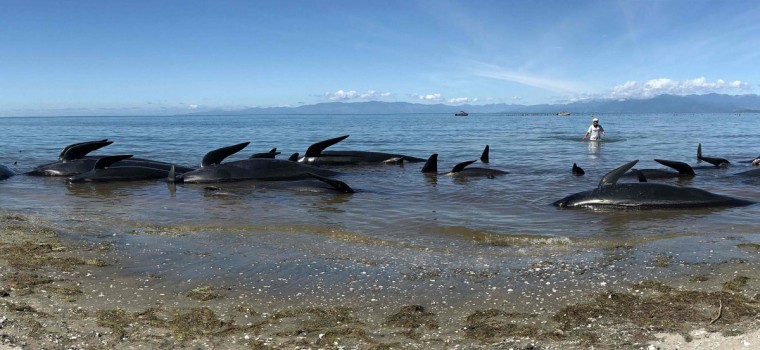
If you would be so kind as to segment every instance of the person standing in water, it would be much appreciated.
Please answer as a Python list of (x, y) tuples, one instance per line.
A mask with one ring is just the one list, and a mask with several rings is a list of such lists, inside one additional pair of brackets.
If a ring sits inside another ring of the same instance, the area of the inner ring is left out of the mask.
[(585, 140), (587, 136), (592, 141), (596, 141), (601, 140), (601, 136), (606, 136), (606, 133), (603, 127), (599, 124), (599, 120), (594, 117), (592, 125), (588, 129), (582, 139)]

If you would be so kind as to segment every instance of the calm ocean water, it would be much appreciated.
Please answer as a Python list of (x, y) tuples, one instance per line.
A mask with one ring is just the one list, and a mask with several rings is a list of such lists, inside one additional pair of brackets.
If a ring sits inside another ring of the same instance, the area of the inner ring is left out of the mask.
[[(581, 142), (592, 116), (509, 116), (472, 114), (466, 118), (449, 115), (301, 115), (3, 118), (0, 163), (22, 172), (56, 159), (61, 149), (70, 143), (107, 138), (115, 143), (93, 154), (127, 154), (195, 167), (207, 151), (248, 140), (252, 144), (229, 160), (277, 148), (283, 159), (295, 152), (303, 154), (310, 143), (346, 134), (351, 136), (331, 149), (395, 152), (423, 158), (439, 153), (439, 172), (447, 171), (458, 162), (478, 159), (485, 145), (490, 145), (490, 166), (511, 172), (504, 177), (459, 180), (444, 176), (424, 176), (420, 171), (422, 164), (341, 167), (342, 179), (358, 191), (354, 194), (315, 193), (270, 187), (260, 183), (226, 183), (217, 185), (229, 195), (211, 195), (200, 185), (170, 185), (159, 181), (106, 184), (65, 184), (62, 178), (19, 176), (0, 182), (2, 209), (18, 211), (40, 217), (64, 228), (74, 237), (118, 237), (133, 244), (182, 246), (183, 237), (214, 243), (220, 250), (237, 250), (253, 241), (273, 247), (288, 247), (289, 254), (326, 254), (347, 258), (429, 260), (431, 252), (452, 252), (473, 264), (495, 257), (504, 264), (519, 264), (530, 259), (503, 259), (504, 255), (539, 259), (560, 249), (571, 260), (577, 247), (587, 254), (599, 245), (648, 241), (664, 242), (671, 251), (693, 251), (701, 243), (688, 241), (689, 236), (751, 239), (760, 233), (760, 204), (741, 208), (628, 211), (559, 210), (550, 204), (570, 194), (595, 187), (603, 174), (630, 160), (639, 159), (639, 168), (661, 168), (653, 159), (662, 158), (696, 164), (697, 144), (702, 143), (704, 155), (727, 158), (733, 163), (729, 169), (697, 170), (698, 176), (688, 181), (664, 180), (673, 184), (696, 187), (760, 202), (759, 180), (731, 178), (732, 174), (752, 168), (746, 162), (760, 155), (760, 125), (757, 114), (726, 114), (598, 115), (608, 135), (601, 143)], [(230, 271), (245, 270), (246, 259), (226, 257)], [(570, 173), (573, 162), (586, 169), (586, 175), (578, 178)], [(172, 237), (169, 243), (160, 237)]]

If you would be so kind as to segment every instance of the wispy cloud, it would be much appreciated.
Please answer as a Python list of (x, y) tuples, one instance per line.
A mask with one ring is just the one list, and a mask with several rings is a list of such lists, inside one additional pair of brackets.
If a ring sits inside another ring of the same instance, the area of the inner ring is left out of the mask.
[(611, 92), (611, 98), (619, 99), (644, 98), (648, 98), (663, 94), (673, 94), (677, 95), (714, 93), (736, 91), (748, 91), (753, 88), (749, 83), (736, 80), (731, 82), (727, 82), (721, 79), (714, 82), (707, 81), (704, 77), (694, 79), (679, 81), (666, 78), (653, 79), (645, 82), (632, 81), (628, 81), (623, 84), (614, 87)]
[(486, 64), (479, 64), (481, 65), (473, 70), (473, 74), (477, 76), (500, 80), (507, 81), (561, 93), (569, 93), (573, 94), (579, 92), (579, 87), (572, 83), (533, 75), (515, 71), (494, 65)]

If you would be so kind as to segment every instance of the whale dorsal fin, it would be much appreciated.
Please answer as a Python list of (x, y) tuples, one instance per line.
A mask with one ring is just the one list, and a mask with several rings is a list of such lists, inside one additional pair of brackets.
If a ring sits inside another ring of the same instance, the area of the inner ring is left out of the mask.
[(604, 176), (602, 178), (599, 183), (598, 188), (614, 185), (622, 175), (632, 168), (639, 160), (633, 160), (611, 171)]
[(59, 155), (59, 160), (66, 161), (81, 159), (89, 153), (100, 148), (107, 146), (113, 143), (113, 141), (109, 141), (106, 139), (101, 140), (89, 141), (72, 144), (64, 148)]
[(110, 167), (112, 164), (122, 160), (131, 158), (134, 155), (117, 155), (113, 156), (106, 156), (99, 159), (97, 161), (94, 166), (94, 169), (104, 169)]
[(297, 162), (299, 158), (299, 153), (297, 152), (295, 153), (294, 153), (287, 159), (290, 161), (295, 161)]
[(227, 157), (238, 152), (246, 147), (250, 142), (242, 143), (217, 149), (209, 152), (203, 157), (201, 164), (201, 168), (214, 164), (218, 164), (222, 162)]
[(424, 165), (421, 171), (421, 172), (426, 173), (436, 173), (437, 171), (437, 162), (438, 154), (434, 152), (428, 159)]
[(349, 185), (342, 181), (329, 178), (325, 177), (312, 173), (307, 173), (312, 177), (321, 181), (331, 186), (339, 192), (344, 193), (354, 193), (354, 191)]
[(489, 163), (489, 145), (486, 145), (484, 149), (480, 158), (480, 161), (483, 163)]
[(572, 172), (575, 176), (576, 175), (580, 176), (585, 174), (585, 171), (575, 163), (573, 163)]
[(473, 161), (468, 161), (460, 163), (454, 166), (451, 172), (454, 173), (456, 173), (461, 171), (466, 167), (471, 164), (475, 162), (475, 160), (471, 160)]
[(349, 137), (349, 135), (346, 135), (322, 141), (313, 144), (308, 148), (304, 156), (305, 157), (315, 157), (320, 156), (323, 151), (327, 148)]
[(666, 160), (660, 159), (653, 159), (657, 162), (663, 165), (667, 166), (676, 170), (681, 174), (686, 175), (696, 175), (692, 167), (686, 163), (677, 161)]

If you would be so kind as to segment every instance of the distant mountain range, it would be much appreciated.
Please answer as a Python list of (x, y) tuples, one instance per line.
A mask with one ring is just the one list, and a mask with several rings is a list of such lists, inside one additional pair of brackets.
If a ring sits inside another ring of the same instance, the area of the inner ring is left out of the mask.
[(402, 102), (382, 102), (378, 101), (362, 102), (333, 102), (291, 107), (252, 108), (234, 111), (214, 110), (199, 112), (193, 114), (223, 114), (227, 115), (262, 114), (402, 114), (406, 113), (427, 114), (455, 113), (461, 110), (471, 113), (500, 113), (553, 114), (564, 111), (576, 114), (611, 113), (745, 113), (760, 112), (760, 96), (755, 94), (739, 95), (711, 94), (701, 95), (661, 95), (647, 99), (609, 100), (594, 100), (564, 104), (521, 105), (514, 104), (462, 105), (429, 104), (421, 104)]

